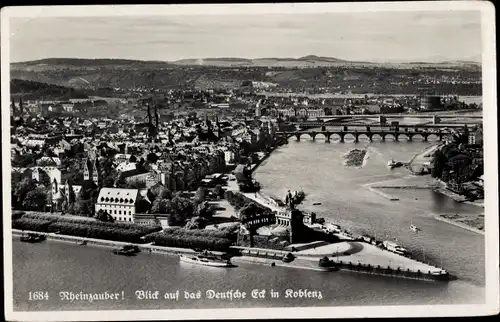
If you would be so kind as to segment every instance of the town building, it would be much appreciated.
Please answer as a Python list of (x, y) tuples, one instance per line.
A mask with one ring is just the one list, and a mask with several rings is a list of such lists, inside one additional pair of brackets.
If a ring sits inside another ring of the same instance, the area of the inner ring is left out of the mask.
[(95, 209), (96, 214), (100, 210), (105, 211), (112, 216), (115, 221), (132, 222), (136, 213), (136, 207), (140, 199), (139, 189), (111, 188), (103, 188), (100, 190)]
[(473, 145), (478, 144), (478, 145), (483, 143), (483, 132), (481, 128), (480, 128), (475, 131), (471, 133), (469, 133), (468, 140), (468, 144)]

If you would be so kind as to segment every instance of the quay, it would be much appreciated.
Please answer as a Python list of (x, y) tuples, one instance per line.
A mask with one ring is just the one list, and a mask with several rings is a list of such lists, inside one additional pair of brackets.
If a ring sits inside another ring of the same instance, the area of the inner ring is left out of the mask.
[[(357, 241), (355, 242), (343, 242), (334, 244), (330, 244), (318, 247), (313, 250), (303, 250), (296, 252), (291, 252), (296, 259), (288, 263), (283, 262), (282, 258), (290, 252), (268, 249), (262, 249), (243, 247), (231, 247), (238, 249), (242, 256), (233, 257), (232, 261), (236, 263), (243, 262), (278, 266), (319, 271), (323, 271), (340, 270), (352, 272), (383, 276), (412, 279), (434, 281), (442, 280), (446, 281), (451, 278), (445, 270), (401, 255), (396, 254), (367, 243)], [(335, 265), (330, 268), (323, 268), (319, 266), (319, 260), (326, 256)]]
[[(133, 245), (138, 247), (141, 251), (169, 255), (193, 254), (196, 253), (194, 250), (185, 248), (179, 248), (163, 246), (157, 246), (150, 244), (139, 244), (127, 242), (112, 241), (108, 240), (87, 238), (67, 235), (34, 231), (23, 231), (16, 229), (12, 229), (12, 237), (16, 236), (17, 237), (30, 233), (40, 235), (44, 235), (48, 240), (61, 241), (63, 242), (78, 243), (85, 241), (87, 246), (96, 246), (113, 248), (114, 247), (122, 247), (128, 245)], [(217, 251), (212, 253), (218, 253)]]

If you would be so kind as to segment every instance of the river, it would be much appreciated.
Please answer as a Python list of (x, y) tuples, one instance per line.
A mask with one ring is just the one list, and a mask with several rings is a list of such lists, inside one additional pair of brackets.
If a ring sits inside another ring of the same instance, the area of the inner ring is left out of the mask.
[[(326, 143), (319, 138), (314, 143), (304, 136), (300, 143), (290, 138), (290, 143), (278, 149), (257, 169), (255, 176), (263, 185), (263, 193), (284, 197), (285, 189), (303, 190), (308, 194), (303, 206), (358, 233), (366, 232), (398, 239), (404, 246), (417, 255), (450, 271), (458, 280), (446, 283), (396, 279), (345, 272), (320, 272), (278, 267), (272, 267), (243, 264), (236, 268), (220, 269), (180, 263), (177, 257), (142, 253), (135, 257), (122, 257), (111, 254), (110, 249), (102, 247), (78, 246), (65, 242), (48, 241), (38, 244), (26, 244), (13, 239), (14, 309), (24, 311), (57, 310), (204, 308), (329, 306), (448, 304), (467, 303), (484, 303), (484, 236), (432, 219), (433, 212), (481, 212), (481, 208), (471, 205), (456, 203), (445, 197), (427, 190), (397, 190), (389, 193), (399, 195), (400, 201), (390, 201), (368, 191), (360, 186), (366, 183), (407, 176), (404, 169), (388, 170), (386, 166), (388, 159), (407, 160), (415, 153), (424, 149), (430, 143), (418, 142), (373, 142), (369, 148), (369, 159), (365, 166), (359, 169), (342, 166), (342, 154), (353, 148), (367, 143)], [(134, 294), (138, 289), (164, 292), (210, 290), (238, 290), (249, 294), (253, 288), (279, 291), (280, 298), (233, 300), (211, 300), (202, 298), (198, 300), (138, 300)], [(73, 302), (61, 301), (57, 294), (62, 291), (85, 292), (124, 292), (124, 299), (119, 301)], [(322, 291), (322, 299), (303, 299), (285, 298), (285, 289)], [(28, 291), (48, 291), (49, 299), (42, 301), (28, 301)], [(408, 228), (410, 221), (423, 230), (417, 234), (411, 233)]]

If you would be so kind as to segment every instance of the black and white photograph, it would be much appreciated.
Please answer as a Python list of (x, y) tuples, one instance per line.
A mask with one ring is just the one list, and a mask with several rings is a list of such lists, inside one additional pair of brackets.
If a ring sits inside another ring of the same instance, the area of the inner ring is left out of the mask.
[(180, 5), (9, 7), (1, 9), (2, 99), (2, 151), (5, 309), (8, 321), (55, 321), (304, 318), (476, 316), (499, 314), (498, 191), (495, 13), (492, 3), (476, 1), (438, 1), (434, 2), (350, 3), (199, 4)]

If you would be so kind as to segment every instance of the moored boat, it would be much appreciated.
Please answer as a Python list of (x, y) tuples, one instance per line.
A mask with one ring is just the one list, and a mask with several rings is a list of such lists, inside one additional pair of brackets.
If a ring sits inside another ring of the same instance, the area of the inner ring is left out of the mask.
[(20, 238), (21, 242), (37, 243), (42, 241), (46, 239), (46, 236), (37, 234), (30, 233), (26, 235), (23, 234)]
[(140, 250), (137, 246), (133, 245), (126, 245), (121, 248), (118, 249), (114, 249), (113, 252), (114, 254), (126, 256), (133, 256), (140, 252)]
[(229, 259), (205, 251), (205, 252), (194, 254), (196, 255), (180, 255), (180, 260), (183, 262), (208, 266), (217, 267), (231, 267), (233, 266)]

